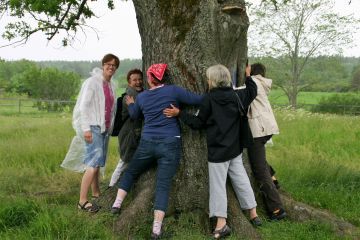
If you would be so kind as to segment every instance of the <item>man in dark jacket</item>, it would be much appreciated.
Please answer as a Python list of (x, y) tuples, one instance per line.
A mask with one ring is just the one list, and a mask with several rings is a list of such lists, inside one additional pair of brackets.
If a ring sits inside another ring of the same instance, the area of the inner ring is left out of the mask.
[[(124, 123), (119, 133), (118, 137), (120, 158), (115, 170), (112, 175), (109, 185), (110, 188), (115, 185), (119, 179), (120, 176), (132, 158), (138, 146), (141, 134), (142, 123), (142, 119), (136, 119), (134, 120), (129, 117), (128, 108), (127, 104), (125, 102), (125, 97), (123, 97), (122, 108), (122, 119)], [(125, 96), (127, 95), (136, 98), (139, 93), (143, 91), (143, 74), (141, 70), (137, 69), (131, 69), (127, 75), (127, 79), (128, 85), (125, 92)]]

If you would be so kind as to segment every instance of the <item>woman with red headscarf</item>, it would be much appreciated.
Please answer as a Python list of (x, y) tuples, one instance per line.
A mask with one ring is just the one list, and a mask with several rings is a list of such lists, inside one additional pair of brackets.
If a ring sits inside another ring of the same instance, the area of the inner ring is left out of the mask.
[(150, 88), (137, 96), (135, 103), (132, 97), (126, 97), (130, 117), (135, 119), (144, 114), (144, 126), (142, 131), (140, 143), (127, 169), (120, 180), (117, 196), (112, 208), (112, 213), (119, 213), (121, 204), (129, 191), (132, 185), (139, 175), (157, 163), (157, 167), (154, 208), (154, 219), (151, 239), (158, 239), (161, 234), (162, 221), (165, 215), (167, 209), (170, 187), (172, 180), (178, 168), (181, 156), (181, 144), (179, 123), (176, 118), (168, 118), (163, 114), (163, 110), (171, 105), (179, 106), (179, 104), (199, 105), (203, 97), (190, 92), (180, 87), (173, 85), (166, 85), (163, 83), (171, 77), (167, 68), (167, 64), (155, 64), (150, 66), (147, 72), (147, 81)]

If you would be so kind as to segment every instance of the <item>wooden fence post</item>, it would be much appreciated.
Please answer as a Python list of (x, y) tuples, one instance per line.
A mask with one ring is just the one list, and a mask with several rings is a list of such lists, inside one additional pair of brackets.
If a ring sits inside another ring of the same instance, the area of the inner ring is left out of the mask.
[(21, 112), (21, 99), (19, 99), (18, 110), (20, 114)]

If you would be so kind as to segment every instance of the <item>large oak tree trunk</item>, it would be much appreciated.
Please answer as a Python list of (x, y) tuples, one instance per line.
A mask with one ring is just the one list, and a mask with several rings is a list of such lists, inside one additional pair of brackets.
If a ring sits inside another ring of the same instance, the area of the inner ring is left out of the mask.
[[(239, 85), (242, 81), (247, 54), (247, 31), (249, 23), (244, 0), (221, 0), (133, 0), (136, 12), (138, 25), (142, 42), (143, 64), (144, 71), (153, 63), (167, 63), (173, 76), (172, 83), (199, 93), (205, 93), (207, 84), (205, 72), (209, 66), (220, 63), (228, 67), (232, 73), (235, 85)], [(169, 209), (167, 215), (184, 212), (197, 212), (204, 226), (204, 233), (208, 234), (210, 228), (208, 218), (208, 183), (207, 150), (204, 131), (192, 131), (187, 126), (182, 126), (182, 132), (183, 154), (180, 167), (173, 183)], [(150, 213), (153, 199), (155, 173), (153, 169), (142, 176), (134, 188), (131, 197), (131, 203), (125, 204), (119, 218), (114, 224), (114, 230), (123, 232), (131, 223), (136, 224), (139, 216)], [(229, 221), (235, 231), (250, 239), (258, 239), (259, 235), (250, 225), (246, 217), (241, 211), (232, 189), (228, 186)], [(116, 195), (114, 191), (101, 201), (110, 206)], [(256, 193), (259, 209), (263, 208), (260, 195)], [(246, 155), (243, 160), (248, 167)]]
[[(221, 1), (207, 0), (172, 1), (164, 0), (155, 1), (151, 0), (139, 0), (134, 2), (142, 42), (143, 64), (145, 71), (151, 64), (162, 62), (167, 63), (173, 76), (173, 83), (199, 93), (205, 92), (207, 85), (205, 71), (209, 66), (220, 63), (226, 65), (234, 75), (234, 79), (241, 79), (247, 55), (247, 29), (249, 24), (244, 1), (234, 1), (230, 4), (226, 1), (220, 5)], [(194, 131), (182, 125), (183, 154), (181, 166), (176, 176), (170, 201), (170, 211), (181, 212), (187, 212), (196, 210), (206, 216), (208, 211), (208, 187), (207, 150), (204, 132)], [(241, 212), (237, 206), (236, 211)], [(244, 229), (250, 229), (247, 225)]]

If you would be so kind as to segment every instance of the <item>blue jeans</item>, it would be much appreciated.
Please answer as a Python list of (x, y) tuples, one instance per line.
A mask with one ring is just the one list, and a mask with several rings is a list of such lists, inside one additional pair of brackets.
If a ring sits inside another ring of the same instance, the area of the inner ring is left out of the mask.
[(155, 198), (154, 209), (157, 210), (166, 211), (168, 204), (169, 195), (171, 183), (179, 165), (181, 154), (181, 142), (180, 138), (174, 137), (158, 138), (152, 137), (154, 138), (147, 139), (141, 138), (140, 143), (129, 165), (119, 183), (119, 188), (129, 193), (131, 187), (140, 174), (151, 167), (155, 163), (157, 163), (156, 185), (155, 190)]
[(103, 134), (101, 131), (100, 126), (95, 126), (91, 125), (90, 128), (92, 135), (92, 142), (90, 143), (86, 143), (85, 146), (86, 152), (85, 157), (83, 161), (86, 166), (96, 168), (99, 167), (104, 167), (105, 165), (107, 154), (108, 143), (109, 139), (109, 135), (106, 130)]

